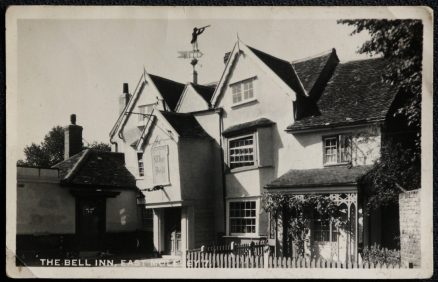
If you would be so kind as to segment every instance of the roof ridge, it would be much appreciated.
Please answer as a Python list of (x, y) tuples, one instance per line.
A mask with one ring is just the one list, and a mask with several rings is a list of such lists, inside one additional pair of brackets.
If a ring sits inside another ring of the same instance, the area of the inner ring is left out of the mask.
[(388, 59), (384, 58), (385, 57), (370, 57), (368, 58), (358, 59), (346, 61), (341, 61), (340, 60), (339, 65), (342, 65), (350, 63), (362, 62), (365, 61), (380, 60), (384, 61)]
[(310, 56), (306, 56), (306, 57), (290, 61), (291, 64), (304, 62), (308, 60), (320, 57), (331, 54), (335, 48), (332, 48), (332, 49), (315, 54)]

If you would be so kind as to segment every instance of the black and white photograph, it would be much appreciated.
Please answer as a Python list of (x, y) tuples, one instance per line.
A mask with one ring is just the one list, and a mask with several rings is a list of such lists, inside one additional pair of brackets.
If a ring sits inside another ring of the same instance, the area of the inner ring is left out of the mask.
[(13, 6), (6, 11), (7, 240), (6, 245), (7, 274), (11, 277), (64, 278), (428, 278), (433, 274), (432, 222), (432, 112), (433, 10), (425, 7), (137, 7)]

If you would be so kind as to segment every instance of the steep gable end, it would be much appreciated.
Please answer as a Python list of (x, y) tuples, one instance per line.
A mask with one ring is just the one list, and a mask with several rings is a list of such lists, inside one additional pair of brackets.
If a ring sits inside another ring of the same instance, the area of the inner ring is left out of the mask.
[(171, 111), (174, 111), (177, 104), (182, 94), (185, 87), (185, 85), (181, 83), (165, 78), (155, 75), (149, 74), (149, 76), (158, 90), (169, 107)]

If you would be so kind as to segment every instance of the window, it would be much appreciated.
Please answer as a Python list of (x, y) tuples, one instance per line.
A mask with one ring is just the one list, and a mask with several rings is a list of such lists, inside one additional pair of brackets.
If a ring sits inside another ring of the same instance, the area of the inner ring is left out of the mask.
[(324, 164), (330, 164), (347, 163), (351, 161), (351, 136), (344, 135), (340, 135), (325, 137), (323, 141), (324, 151)]
[(248, 100), (252, 100), (254, 97), (254, 89), (253, 82), (254, 78), (239, 82), (232, 85), (231, 86), (232, 90), (233, 104), (235, 104)]
[(245, 201), (241, 202), (229, 202), (229, 229), (231, 234), (256, 234), (256, 201)]
[(323, 242), (333, 242), (337, 241), (338, 230), (330, 220), (326, 218), (322, 218), (317, 212), (314, 212), (313, 227), (313, 237), (314, 241)]
[(147, 119), (148, 117), (147, 115), (151, 114), (153, 107), (152, 105), (143, 105), (138, 107), (139, 111), (138, 117), (138, 121), (141, 122)]
[(251, 166), (255, 166), (255, 152), (254, 139), (254, 135), (248, 135), (250, 136), (241, 137), (234, 139), (229, 140), (229, 165), (231, 169), (240, 167)]
[(144, 167), (143, 158), (143, 154), (142, 152), (138, 152), (137, 154), (138, 166), (138, 173), (140, 177), (143, 177), (144, 175)]

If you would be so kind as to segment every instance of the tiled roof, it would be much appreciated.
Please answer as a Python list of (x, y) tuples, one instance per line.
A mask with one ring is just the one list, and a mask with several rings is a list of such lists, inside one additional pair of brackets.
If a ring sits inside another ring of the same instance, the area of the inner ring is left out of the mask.
[(315, 169), (291, 170), (273, 181), (266, 186), (266, 188), (284, 188), (305, 187), (347, 185), (351, 184), (352, 185), (357, 183), (357, 178), (368, 172), (372, 166), (358, 166), (349, 168), (346, 166), (334, 166), (330, 167)]
[(318, 56), (298, 61), (292, 62), (297, 74), (301, 81), (307, 93), (310, 93), (312, 89), (313, 89), (324, 69), (330, 63), (333, 61), (335, 63), (340, 62), (336, 55), (335, 48), (329, 52), (327, 52), (323, 55)]
[(62, 179), (61, 183), (68, 185), (77, 185), (86, 186), (90, 185), (95, 187), (106, 188), (113, 188), (136, 189), (136, 182), (135, 178), (128, 170), (125, 166), (124, 153), (104, 152), (91, 149), (86, 149), (68, 159), (61, 162), (53, 166), (54, 168), (58, 168)]
[(174, 111), (180, 97), (181, 96), (185, 86), (184, 84), (158, 76), (150, 74), (149, 75), (150, 77), (165, 101), (172, 111)]
[(305, 96), (302, 90), (302, 87), (300, 86), (300, 82), (297, 76), (291, 63), (287, 61), (278, 58), (249, 46), (247, 47), (262, 61), (284, 82), (294, 91), (299, 95)]
[(266, 127), (275, 124), (274, 122), (266, 118), (260, 118), (258, 119), (253, 121), (247, 122), (240, 124), (234, 125), (228, 128), (222, 132), (222, 135), (226, 137), (231, 135), (236, 134), (243, 132), (252, 130), (261, 127)]
[(191, 83), (192, 87), (197, 91), (208, 104), (209, 105), (210, 105), (213, 94), (215, 90), (215, 85), (210, 86), (195, 84)]
[(193, 115), (188, 113), (176, 113), (172, 112), (160, 111), (164, 117), (177, 132), (180, 137), (197, 138), (211, 138), (204, 130)]
[(291, 131), (297, 131), (312, 128), (321, 128), (330, 127), (336, 125), (345, 125), (377, 121), (385, 119), (387, 113), (396, 94), (396, 88), (384, 83), (382, 78), (387, 62), (382, 59), (368, 59), (339, 64), (336, 68), (332, 77), (329, 81), (320, 98), (317, 102), (317, 105), (320, 115), (311, 116), (303, 118), (286, 128)]

